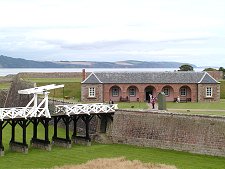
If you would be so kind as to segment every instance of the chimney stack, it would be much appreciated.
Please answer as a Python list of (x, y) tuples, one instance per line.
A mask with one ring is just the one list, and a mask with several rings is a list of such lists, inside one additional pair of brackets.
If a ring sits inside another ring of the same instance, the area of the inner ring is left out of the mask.
[(83, 82), (86, 78), (86, 74), (85, 69), (82, 69), (82, 80)]

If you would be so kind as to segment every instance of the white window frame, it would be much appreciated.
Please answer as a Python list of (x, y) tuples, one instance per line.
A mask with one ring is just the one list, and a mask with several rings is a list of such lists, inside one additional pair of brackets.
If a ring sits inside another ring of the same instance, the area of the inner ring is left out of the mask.
[(213, 93), (213, 88), (211, 87), (206, 87), (206, 97), (212, 97)]
[[(164, 88), (163, 91), (165, 95), (165, 96), (169, 96), (170, 92), (169, 88)], [(168, 90), (167, 91), (167, 92), (164, 91)]]
[(113, 87), (112, 90), (112, 96), (115, 97), (119, 96), (119, 88), (117, 87)]
[(96, 95), (95, 91), (95, 87), (89, 87), (89, 97), (95, 97), (95, 93)]
[[(180, 89), (180, 96), (187, 96), (187, 89), (183, 87), (181, 88)], [(183, 90), (183, 91), (182, 92), (182, 90)]]
[(136, 88), (132, 87), (130, 88), (129, 89), (129, 96), (133, 97), (136, 96)]

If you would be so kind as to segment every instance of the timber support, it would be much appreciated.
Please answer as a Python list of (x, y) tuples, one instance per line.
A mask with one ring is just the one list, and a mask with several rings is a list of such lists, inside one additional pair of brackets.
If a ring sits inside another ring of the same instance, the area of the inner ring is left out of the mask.
[[(40, 148), (46, 150), (51, 151), (51, 144), (49, 140), (49, 132), (48, 134), (49, 128), (49, 121), (52, 119), (48, 118), (40, 118), (36, 119), (36, 118), (30, 121), (33, 123), (33, 138), (31, 140), (31, 146), (35, 147), (36, 148)], [(37, 138), (38, 130), (38, 125), (41, 123), (43, 125), (45, 132), (45, 134), (44, 139), (41, 139)]]
[[(12, 120), (12, 122), (10, 123), (12, 127), (11, 139), (10, 144), (10, 149), (11, 151), (22, 152), (26, 154), (28, 153), (28, 145), (26, 141), (26, 129), (30, 122), (26, 119), (15, 119), (17, 120)], [(22, 129), (22, 142), (19, 142), (15, 141), (15, 132), (16, 126), (18, 123), (19, 125)]]
[[(53, 117), (54, 121), (54, 134), (52, 138), (52, 140), (53, 144), (64, 147), (69, 148), (71, 148), (72, 144), (71, 145), (71, 140), (69, 134), (69, 127), (70, 123), (72, 120), (72, 118), (66, 115), (61, 115), (63, 116), (55, 116)], [(66, 135), (65, 138), (58, 137), (58, 124), (61, 119), (62, 119), (63, 122), (65, 126), (66, 131)]]
[[(82, 120), (85, 124), (85, 136), (79, 135), (77, 135), (77, 132), (75, 136), (74, 134), (72, 138), (75, 143), (86, 145), (90, 146), (91, 144), (91, 140), (89, 132), (89, 128), (91, 119), (95, 116), (93, 115), (89, 115), (83, 114), (85, 115), (81, 115), (81, 118)], [(76, 128), (75, 126), (74, 128)], [(74, 132), (75, 134), (75, 131)]]

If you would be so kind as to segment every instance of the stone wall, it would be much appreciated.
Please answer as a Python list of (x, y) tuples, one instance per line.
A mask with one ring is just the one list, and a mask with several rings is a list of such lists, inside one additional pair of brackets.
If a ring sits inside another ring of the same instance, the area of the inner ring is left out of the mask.
[[(81, 100), (84, 102), (103, 102), (103, 85), (101, 84), (82, 84), (81, 87)], [(90, 87), (94, 87), (95, 89), (95, 97), (89, 97), (89, 89)]]
[[(198, 87), (198, 101), (201, 102), (209, 102), (213, 101), (216, 102), (214, 101), (219, 102), (220, 100), (220, 84), (199, 84)], [(206, 89), (207, 87), (211, 87), (212, 89), (212, 97), (206, 97)]]
[(150, 147), (155, 147), (165, 149), (170, 149), (195, 153), (212, 155), (221, 156), (225, 156), (225, 117), (195, 116), (197, 115), (186, 115), (167, 113), (151, 112), (121, 111), (117, 111), (114, 116), (113, 125), (112, 137), (114, 143), (120, 143), (127, 144)]
[(17, 75), (13, 80), (13, 81), (10, 88), (8, 95), (5, 102), (5, 107), (13, 107), (26, 106), (29, 101), (31, 100), (32, 96), (30, 95), (22, 95), (18, 94), (18, 90), (21, 90), (34, 87), (34, 84), (30, 82), (24, 81)]
[(0, 108), (3, 108), (5, 103), (6, 98), (8, 93), (8, 90), (0, 90)]

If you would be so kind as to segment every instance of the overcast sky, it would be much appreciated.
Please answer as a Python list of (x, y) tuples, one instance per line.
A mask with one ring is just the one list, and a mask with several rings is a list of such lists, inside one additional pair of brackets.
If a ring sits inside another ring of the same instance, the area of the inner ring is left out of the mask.
[(225, 0), (0, 0), (0, 55), (4, 55), (12, 57), (30, 59), (44, 61), (42, 60), (55, 61), (59, 60), (76, 61), (82, 60), (97, 61), (113, 61), (130, 60), (157, 61), (174, 61), (191, 63), (200, 66), (221, 66), (225, 67)]

